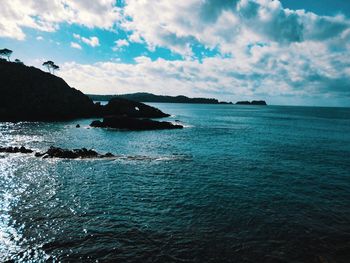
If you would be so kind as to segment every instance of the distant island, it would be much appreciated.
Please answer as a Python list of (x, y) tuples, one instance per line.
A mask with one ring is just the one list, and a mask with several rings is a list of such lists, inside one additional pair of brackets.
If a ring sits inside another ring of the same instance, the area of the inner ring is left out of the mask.
[[(234, 103), (230, 102), (220, 101), (214, 98), (190, 98), (183, 95), (175, 96), (157, 95), (150, 93), (146, 93), (141, 92), (137, 93), (126, 94), (116, 95), (102, 95), (88, 94), (87, 96), (94, 101), (110, 101), (111, 99), (118, 98), (127, 99), (133, 101), (141, 102), (156, 103), (174, 103), (197, 104), (228, 104), (232, 105)], [(252, 101), (239, 101), (234, 104), (238, 105), (268, 105), (264, 100), (254, 100)]]
[(108, 101), (113, 98), (122, 98), (134, 101), (141, 102), (149, 102), (176, 103), (200, 104), (234, 104), (231, 102), (225, 102), (212, 98), (190, 98), (182, 95), (176, 96), (169, 96), (157, 95), (150, 93), (132, 93), (134, 94), (111, 95), (98, 95), (88, 94), (88, 95), (92, 100), (97, 101)]
[(252, 100), (254, 101), (249, 102), (251, 101), (240, 101), (236, 102), (236, 105), (259, 105), (264, 106), (268, 104), (263, 100)]

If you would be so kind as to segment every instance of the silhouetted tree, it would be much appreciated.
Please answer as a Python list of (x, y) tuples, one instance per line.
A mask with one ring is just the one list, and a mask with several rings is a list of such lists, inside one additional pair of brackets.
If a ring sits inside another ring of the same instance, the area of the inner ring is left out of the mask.
[(52, 61), (47, 61), (42, 64), (42, 65), (46, 67), (47, 67), (48, 70), (51, 74), (51, 69), (54, 64), (54, 62)]
[(21, 60), (17, 59), (16, 58), (14, 62), (20, 64), (24, 65), (24, 64)]
[(48, 71), (53, 74), (54, 74), (55, 69), (56, 70), (59, 70), (59, 66), (58, 66), (52, 61), (47, 61), (42, 64), (42, 65), (46, 67), (47, 67)]
[(57, 65), (55, 63), (52, 67), (53, 75), (55, 72), (55, 70), (59, 70), (61, 68)]
[(7, 57), (8, 61), (10, 61), (10, 57), (13, 52), (13, 51), (6, 48), (5, 49), (1, 49), (0, 52), (0, 56), (3, 57)]

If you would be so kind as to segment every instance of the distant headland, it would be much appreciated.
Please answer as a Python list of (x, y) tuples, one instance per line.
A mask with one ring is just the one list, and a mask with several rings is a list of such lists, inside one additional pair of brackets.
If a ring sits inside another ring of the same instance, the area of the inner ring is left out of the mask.
[(220, 101), (216, 99), (212, 98), (190, 98), (182, 95), (176, 96), (171, 96), (157, 95), (150, 93), (145, 93), (141, 92), (139, 93), (126, 94), (116, 95), (99, 95), (87, 94), (91, 99), (95, 101), (108, 101), (113, 98), (122, 98), (134, 101), (143, 102), (148, 102), (153, 103), (151, 102), (172, 103), (178, 103), (201, 104), (233, 104), (232, 102), (228, 102)]
[[(157, 95), (150, 93), (137, 92), (139, 93), (124, 94), (118, 95), (102, 95), (88, 94), (89, 98), (95, 101), (109, 101), (114, 98), (119, 98), (126, 99), (139, 102), (152, 103), (173, 103), (196, 104), (233, 104), (232, 102), (220, 101), (214, 98), (192, 98), (182, 95), (177, 96)], [(258, 101), (255, 100), (251, 101), (239, 101), (234, 104), (240, 105), (267, 105), (266, 101), (260, 100)]]

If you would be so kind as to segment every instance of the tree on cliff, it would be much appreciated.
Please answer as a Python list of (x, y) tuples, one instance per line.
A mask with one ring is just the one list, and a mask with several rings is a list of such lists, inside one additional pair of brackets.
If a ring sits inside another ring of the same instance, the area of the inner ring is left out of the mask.
[(54, 71), (59, 69), (59, 65), (58, 67), (53, 61), (47, 61), (42, 64), (42, 65), (46, 67), (47, 67), (47, 68), (50, 73), (54, 74)]
[(61, 68), (59, 66), (54, 64), (52, 67), (53, 75), (55, 72), (55, 70), (59, 70)]
[(10, 61), (10, 57), (13, 52), (12, 50), (5, 48), (6, 49), (1, 49), (0, 52), (0, 56), (3, 57), (7, 57), (8, 61)]

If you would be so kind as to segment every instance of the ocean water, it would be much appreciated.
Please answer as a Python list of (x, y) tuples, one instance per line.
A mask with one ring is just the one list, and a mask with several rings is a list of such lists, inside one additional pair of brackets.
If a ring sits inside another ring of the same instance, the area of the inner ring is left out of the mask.
[[(72, 160), (42, 159), (20, 154), (0, 154), (0, 261), (19, 262), (280, 262), (350, 263), (350, 108), (304, 107), (167, 104), (153, 104), (173, 116), (167, 119), (174, 122), (178, 120), (186, 126), (183, 130), (130, 132), (88, 128), (91, 119), (60, 123), (0, 123), (0, 146), (24, 146), (38, 150), (45, 150), (51, 145), (68, 148), (92, 148), (101, 153), (111, 152), (121, 156), (114, 160)], [(82, 127), (74, 128), (78, 122)]]

